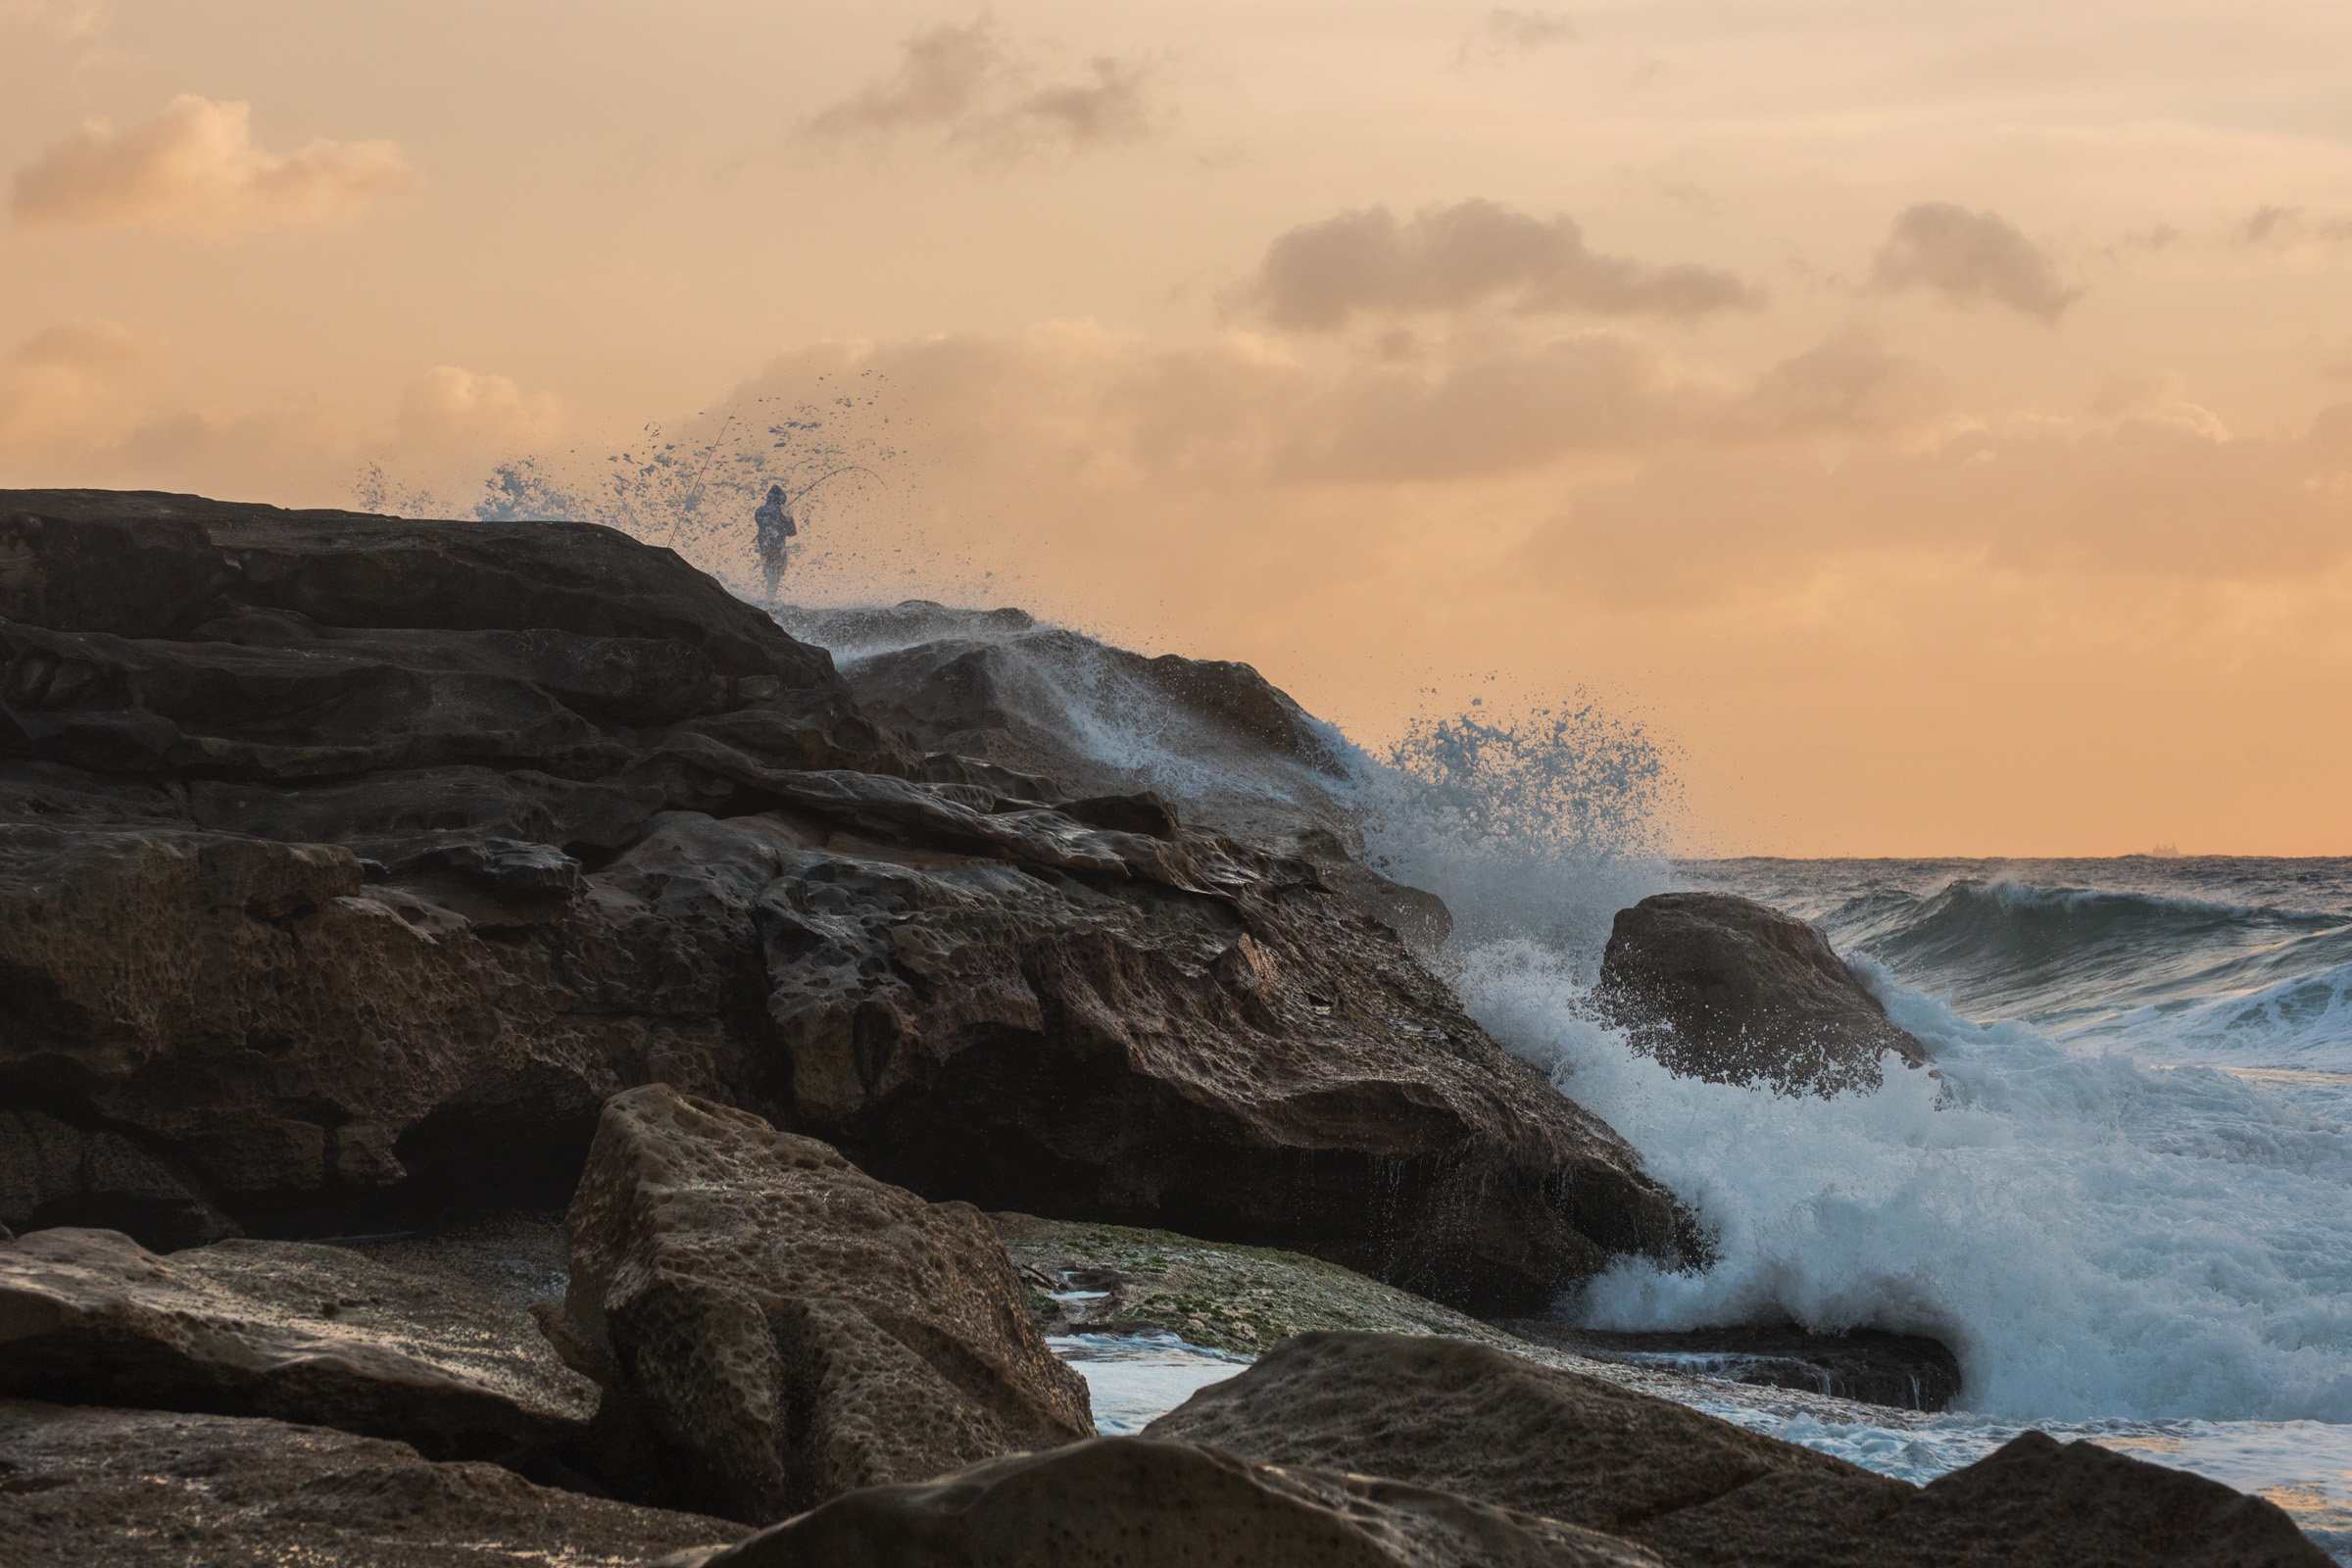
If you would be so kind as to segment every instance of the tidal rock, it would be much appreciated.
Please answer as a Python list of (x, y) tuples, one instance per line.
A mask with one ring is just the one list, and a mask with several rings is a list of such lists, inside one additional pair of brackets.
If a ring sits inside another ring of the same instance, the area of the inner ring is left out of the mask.
[(573, 1246), (565, 1317), (577, 1344), (672, 1449), (689, 1493), (700, 1489), (711, 1509), (757, 1522), (775, 1520), (860, 1487), (920, 1480), (1009, 1450), (1048, 1447), (1092, 1435), (1085, 1383), (1048, 1350), (993, 1227), (968, 1204), (933, 1204), (863, 1175), (821, 1142), (776, 1131), (755, 1117), (655, 1086), (624, 1093), (609, 1103), (567, 1222)]
[(1836, 1397), (1916, 1410), (1942, 1410), (1961, 1392), (1961, 1369), (1951, 1349), (1933, 1338), (1863, 1329), (1838, 1334), (1809, 1332), (1793, 1325), (1724, 1328), (1681, 1332), (1588, 1330), (1536, 1319), (1505, 1319), (1496, 1325), (1512, 1334), (1590, 1358), (1663, 1369), (1752, 1385), (1805, 1390)]
[(57, 1568), (249, 1568), (256, 1564), (346, 1564), (370, 1568), (575, 1568), (630, 1562), (738, 1538), (744, 1527), (726, 1521), (643, 1507), (537, 1486), (495, 1464), (429, 1461), (404, 1444), (271, 1420), (122, 1408), (69, 1408), (31, 1401), (0, 1400), (0, 1538), (9, 1562)]
[(1057, 1450), (987, 1461), (934, 1481), (857, 1492), (731, 1546), (677, 1553), (659, 1568), (1020, 1568), (1035, 1564), (1118, 1564), (1126, 1568), (1658, 1568), (1658, 1557), (1627, 1542), (1396, 1481), (1314, 1469), (1252, 1464), (1190, 1443), (1103, 1437)]
[(1257, 1462), (1324, 1467), (1388, 1477), (1625, 1537), (1651, 1548), (1676, 1568), (1794, 1568), (1806, 1564), (1986, 1568), (2019, 1563), (2316, 1567), (2327, 1560), (2273, 1503), (2082, 1443), (2062, 1446), (2042, 1434), (2026, 1434), (1988, 1458), (1920, 1489), (1648, 1396), (1452, 1340), (1361, 1334), (1317, 1334), (1291, 1341), (1239, 1376), (1206, 1389), (1146, 1429), (1146, 1436), (1207, 1444)]
[(1896, 1484), (1825, 1454), (1772, 1440), (1673, 1402), (1518, 1358), (1485, 1346), (1426, 1336), (1319, 1332), (1289, 1341), (1238, 1377), (1204, 1390), (1146, 1429), (1146, 1436), (1207, 1444), (1260, 1462), (1327, 1467), (1399, 1479), (1613, 1534), (1633, 1534), (1660, 1515), (1728, 1494), (1770, 1476), (1786, 1477), (1792, 1493), (1823, 1499), (1895, 1495)]
[(595, 1386), (558, 1361), (524, 1315), (439, 1281), (417, 1278), (339, 1249), (295, 1243), (230, 1240), (158, 1258), (116, 1232), (60, 1227), (0, 1244), (0, 1395), (78, 1403), (114, 1404), (271, 1417), (407, 1441), (432, 1457), (527, 1461), (577, 1435), (595, 1407)]
[(1925, 1066), (1929, 1055), (1919, 1040), (1897, 1027), (1813, 926), (1744, 898), (1710, 891), (1654, 895), (1616, 915), (1594, 996), (1603, 1009), (1628, 1030), (1635, 1044), (1677, 1073), (1722, 1082), (1770, 1085), (1785, 1092), (1825, 1094), (1882, 1084), (1882, 1054), (1892, 1051), (1909, 1066)]

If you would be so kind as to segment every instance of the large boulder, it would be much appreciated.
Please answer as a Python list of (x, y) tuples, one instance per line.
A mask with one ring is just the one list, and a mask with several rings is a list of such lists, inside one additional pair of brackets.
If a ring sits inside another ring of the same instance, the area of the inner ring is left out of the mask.
[[(1494, 1046), (1413, 951), (1442, 937), (1444, 915), (1353, 864), (1334, 832), (1308, 828), (1287, 850), (1235, 842), (1125, 775), (1055, 785), (993, 760), (907, 746), (866, 716), (827, 661), (667, 553), (584, 525), (421, 522), (92, 492), (1, 492), (0, 513), (0, 1225), (103, 1225), (164, 1249), (236, 1233), (324, 1235), (410, 1227), (470, 1205), (558, 1205), (567, 1198), (608, 1097), (658, 1081), (822, 1137), (886, 1180), (946, 1197), (1303, 1249), (1466, 1306), (1531, 1311), (1621, 1250), (1683, 1248), (1684, 1220), (1622, 1141)], [(1195, 717), (1157, 736), (1212, 777), (1238, 757), (1306, 778), (1313, 725), (1249, 672), (1143, 661)]]
[(1049, 1564), (1116, 1564), (1128, 1568), (1659, 1568), (1659, 1558), (1636, 1545), (1552, 1520), (1508, 1512), (1444, 1493), (1356, 1474), (1248, 1463), (1213, 1449), (1183, 1443), (1106, 1437), (1062, 1449), (985, 1462), (932, 1482), (860, 1491), (731, 1546), (682, 1551), (658, 1568), (1015, 1568)]
[(275, 1420), (0, 1400), (0, 1552), (8, 1562), (56, 1568), (251, 1568), (257, 1564), (340, 1564), (358, 1568), (571, 1568), (631, 1562), (738, 1538), (744, 1527), (723, 1520), (632, 1505), (533, 1484), (493, 1463), (429, 1461), (404, 1444)]
[(785, 858), (758, 911), (772, 983), (767, 1008), (792, 1068), (793, 1115), (879, 1175), (932, 1196), (1303, 1250), (1455, 1305), (1537, 1308), (1621, 1250), (1670, 1253), (1687, 1243), (1681, 1213), (1616, 1135), (1496, 1046), (1393, 932), (1325, 889), (1309, 866), (1218, 840), (1120, 842), (1135, 876), (1038, 875), (992, 854), (894, 852), (840, 835)]
[(438, 1280), (418, 1278), (339, 1249), (297, 1243), (231, 1240), (159, 1258), (116, 1232), (58, 1228), (0, 1243), (0, 1396), (263, 1416), (406, 1441), (431, 1457), (533, 1462), (579, 1435), (597, 1403), (595, 1386), (558, 1361), (523, 1313)]
[(1206, 1444), (1260, 1463), (1323, 1467), (1383, 1476), (1633, 1539), (1678, 1568), (1798, 1568), (1804, 1564), (1936, 1568), (1999, 1568), (2018, 1563), (2069, 1563), (2090, 1568), (2318, 1568), (2328, 1560), (2276, 1505), (2213, 1482), (2081, 1444), (2030, 1432), (1981, 1462), (1919, 1489), (1661, 1399), (1457, 1340), (1348, 1333), (1304, 1335), (1149, 1426), (1146, 1437)]
[(1722, 1082), (1769, 1085), (1785, 1092), (1825, 1094), (1880, 1087), (1883, 1054), (1893, 1051), (1908, 1066), (1925, 1066), (1929, 1055), (1919, 1040), (1889, 1021), (1884, 1008), (1810, 924), (1744, 898), (1713, 891), (1654, 895), (1616, 914), (1594, 995), (1604, 1010), (1629, 1031), (1634, 1044), (1678, 1073)]
[(926, 1479), (984, 1457), (1073, 1442), (1093, 1434), (1085, 1384), (1046, 1348), (995, 1229), (969, 1204), (933, 1204), (863, 1175), (823, 1143), (775, 1130), (751, 1115), (652, 1086), (616, 1097), (608, 1106), (568, 1219), (572, 1267), (564, 1313), (574, 1355), (636, 1406), (674, 1455), (682, 1487), (710, 1509), (756, 1522), (776, 1520), (858, 1488)]

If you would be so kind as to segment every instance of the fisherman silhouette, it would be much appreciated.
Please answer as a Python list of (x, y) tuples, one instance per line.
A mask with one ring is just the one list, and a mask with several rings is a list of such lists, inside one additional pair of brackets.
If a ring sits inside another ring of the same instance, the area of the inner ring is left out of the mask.
[(771, 602), (776, 599), (787, 563), (788, 541), (799, 531), (787, 508), (786, 496), (782, 486), (771, 484), (765, 502), (754, 513), (757, 531), (757, 551), (765, 581), (766, 598)]

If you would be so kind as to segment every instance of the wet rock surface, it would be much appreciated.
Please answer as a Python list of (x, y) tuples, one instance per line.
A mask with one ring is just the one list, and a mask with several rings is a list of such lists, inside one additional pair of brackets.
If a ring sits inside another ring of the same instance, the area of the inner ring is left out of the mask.
[(1834, 1094), (1843, 1089), (1875, 1089), (1883, 1082), (1882, 1054), (1892, 1050), (1907, 1065), (1924, 1066), (1928, 1059), (1924, 1045), (1896, 1026), (1813, 926), (1738, 895), (1685, 891), (1650, 896), (1616, 915), (1593, 997), (1605, 1013), (1627, 1029), (1633, 1043), (1678, 1073), (1723, 1082), (1771, 1085), (1789, 1093)]
[[(1624, 1143), (1488, 1040), (1396, 934), (1430, 945), (1443, 917), (1348, 861), (1338, 838), (1300, 856), (1223, 839), (1129, 780), (1056, 782), (902, 738), (866, 716), (828, 660), (669, 555), (590, 525), (420, 522), (90, 491), (0, 495), (0, 1224), (100, 1224), (167, 1249), (228, 1235), (393, 1230), (468, 1206), (563, 1203), (611, 1094), (662, 1081), (821, 1136), (877, 1174), (925, 1194), (1306, 1248), (1453, 1301), (1529, 1311), (1619, 1250), (1687, 1248), (1687, 1226)], [(1249, 670), (1120, 656), (1112, 662), (1234, 745), (1312, 772), (1315, 726)], [(1004, 728), (983, 703), (972, 734)]]
[(1250, 1464), (1205, 1446), (1105, 1437), (1053, 1452), (997, 1459), (925, 1484), (871, 1489), (847, 1497), (729, 1547), (679, 1553), (662, 1568), (815, 1568), (819, 1565), (891, 1564), (895, 1568), (1002, 1568), (1050, 1563), (1120, 1564), (1124, 1568), (1655, 1568), (1660, 1559), (1630, 1543), (1398, 1482), (1302, 1467)]
[(1788, 1475), (1799, 1492), (1876, 1494), (1900, 1485), (1837, 1459), (1761, 1436), (1666, 1400), (1519, 1359), (1490, 1348), (1436, 1337), (1327, 1333), (1294, 1339), (1236, 1378), (1203, 1391), (1148, 1428), (1147, 1435), (1207, 1444), (1262, 1462), (1329, 1466), (1394, 1477), (1612, 1533), (1623, 1533), (1665, 1512), (1727, 1494), (1768, 1475)]
[(252, 1568), (259, 1564), (347, 1565), (351, 1568), (609, 1568), (742, 1536), (743, 1525), (542, 1488), (489, 1462), (430, 1462), (403, 1444), (273, 1420), (0, 1399), (0, 1548), (9, 1562), (52, 1568)]
[(617, 1097), (608, 1107), (568, 1219), (572, 1272), (564, 1309), (566, 1344), (653, 1427), (680, 1491), (730, 1516), (768, 1523), (858, 1488), (918, 1480), (1010, 1450), (1050, 1447), (1093, 1435), (1084, 1383), (1047, 1349), (994, 1229), (969, 1204), (933, 1204), (861, 1174), (824, 1144), (772, 1129), (755, 1117), (653, 1086)]
[(1146, 1436), (1205, 1444), (1259, 1462), (1338, 1468), (1385, 1476), (1630, 1538), (1675, 1565), (1921, 1564), (2294, 1564), (2314, 1568), (2328, 1560), (2277, 1506), (2201, 1478), (2030, 1432), (1987, 1458), (1920, 1489), (1597, 1379), (1531, 1364), (1482, 1346), (1433, 1338), (1322, 1333), (1293, 1340), (1238, 1377), (1208, 1388), (1146, 1429)]
[(339, 1249), (296, 1243), (231, 1240), (159, 1258), (116, 1232), (59, 1228), (0, 1244), (0, 1396), (271, 1417), (403, 1440), (431, 1457), (495, 1459), (526, 1465), (578, 1436), (597, 1405), (594, 1385), (559, 1362), (523, 1313), (451, 1284), (401, 1272)]
[(1208, 1242), (1171, 1232), (1055, 1220), (1003, 1211), (991, 1215), (1026, 1287), (1032, 1312), (1049, 1335), (1163, 1333), (1206, 1348), (1256, 1356), (1297, 1334), (1337, 1329), (1469, 1337), (1513, 1349), (1534, 1349), (1534, 1345), (1441, 1304), (1319, 1259), (1283, 1250)]
[(1950, 1349), (1934, 1339), (1860, 1329), (1846, 1334), (1813, 1334), (1794, 1326), (1709, 1329), (1684, 1332), (1633, 1332), (1580, 1329), (1539, 1319), (1503, 1319), (1496, 1326), (1517, 1336), (1590, 1358), (1662, 1368), (1740, 1383), (1811, 1391), (1832, 1396), (1907, 1409), (1943, 1410), (1961, 1392), (1961, 1368)]

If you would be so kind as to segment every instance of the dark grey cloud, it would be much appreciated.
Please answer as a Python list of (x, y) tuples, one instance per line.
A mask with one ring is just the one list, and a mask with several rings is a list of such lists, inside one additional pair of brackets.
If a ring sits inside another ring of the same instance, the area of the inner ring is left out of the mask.
[(936, 132), (945, 143), (987, 157), (1008, 159), (1040, 153), (1079, 153), (1152, 138), (1170, 118), (1149, 63), (1101, 54), (1074, 66), (1053, 67), (1040, 60), (1040, 50), (1008, 38), (991, 18), (984, 17), (966, 25), (943, 23), (919, 29), (903, 40), (896, 72), (818, 111), (801, 128), (804, 139), (832, 144), (881, 140), (911, 132)]
[(1563, 215), (1545, 220), (1485, 199), (1427, 208), (1402, 222), (1385, 206), (1349, 211), (1294, 228), (1273, 241), (1245, 296), (1275, 327), (1307, 331), (1340, 331), (1357, 315), (1459, 311), (1495, 301), (1520, 314), (1583, 313), (1615, 316), (1646, 315), (1685, 318), (1760, 304), (1760, 295), (1730, 271), (1690, 265), (1655, 265), (1592, 252), (1575, 222)]
[(1962, 306), (1992, 302), (2052, 323), (2082, 291), (2065, 286), (2050, 256), (2008, 220), (1991, 212), (1975, 212), (1951, 203), (1920, 203), (1900, 213), (1875, 261), (1871, 285), (1883, 291), (1924, 286)]

